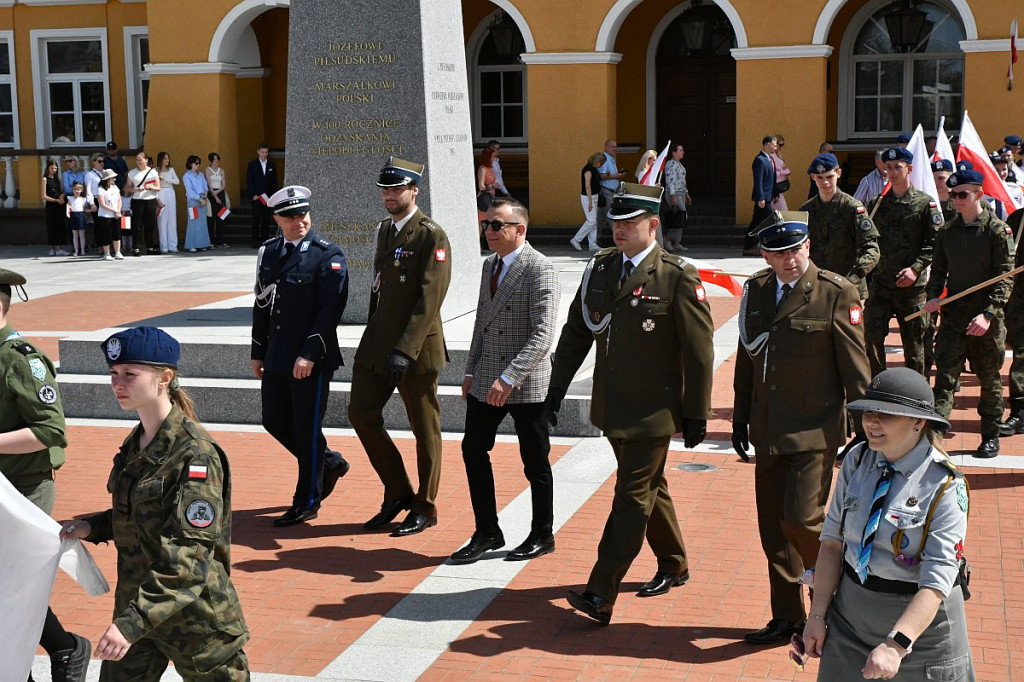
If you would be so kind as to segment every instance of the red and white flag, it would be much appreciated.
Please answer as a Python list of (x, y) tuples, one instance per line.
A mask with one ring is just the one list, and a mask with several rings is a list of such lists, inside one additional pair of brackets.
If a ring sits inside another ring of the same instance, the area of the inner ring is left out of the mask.
[(121, 216), (121, 229), (126, 232), (131, 230), (131, 216)]
[(666, 146), (656, 158), (654, 162), (651, 166), (641, 178), (641, 184), (651, 186), (656, 185), (659, 177), (664, 168), (672, 141), (669, 141)]
[(222, 220), (226, 220), (231, 213), (229, 209), (224, 205), (217, 213), (218, 218)]
[(1013, 68), (1018, 60), (1016, 43), (1018, 30), (1017, 19), (1015, 17), (1011, 24), (1010, 49), (1010, 57), (1007, 74), (1008, 80), (1008, 90), (1012, 90), (1014, 79)]
[(269, 205), (269, 197), (264, 193), (259, 196), (259, 199), (263, 205)]
[(198, 207), (194, 206), (190, 206), (188, 209), (188, 217), (193, 220), (199, 218), (199, 212)]
[(699, 277), (704, 284), (712, 284), (724, 289), (734, 296), (741, 296), (743, 288), (742, 282), (734, 276), (725, 273), (719, 268), (708, 262), (688, 257), (682, 257), (686, 262), (695, 267), (698, 271)]
[(983, 191), (989, 196), (1001, 201), (1007, 209), (1007, 213), (1011, 213), (1015, 210), (1024, 207), (1020, 205), (1012, 198), (989, 158), (985, 148), (965, 109), (961, 126), (960, 139), (957, 160), (968, 160), (973, 164), (974, 170), (983, 174)]

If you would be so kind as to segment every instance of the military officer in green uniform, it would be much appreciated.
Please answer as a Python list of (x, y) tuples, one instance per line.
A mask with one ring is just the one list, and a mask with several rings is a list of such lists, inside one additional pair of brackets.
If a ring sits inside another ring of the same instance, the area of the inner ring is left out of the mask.
[(819, 268), (810, 260), (806, 212), (777, 212), (760, 225), (761, 254), (771, 267), (753, 274), (745, 283), (740, 310), (740, 339), (734, 374), (733, 446), (743, 458), (751, 444), (755, 451), (755, 490), (759, 534), (768, 565), (772, 618), (765, 627), (744, 635), (747, 643), (770, 644), (784, 641), (802, 628), (806, 613), (799, 580), (815, 564), (837, 450), (847, 441), (846, 403), (864, 396), (870, 377), (864, 342), (861, 303), (856, 286), (841, 276)]
[[(439, 484), (442, 448), (439, 403), (437, 395), (438, 375), (448, 360), (440, 312), (451, 278), (451, 253), (448, 239), (442, 228), (415, 206), (424, 166), (392, 157), (380, 171), (378, 182), (385, 207), (391, 217), (381, 222), (375, 235), (374, 272), (368, 321), (355, 356), (348, 417), (384, 486), (384, 499), (380, 512), (363, 525), (370, 530), (384, 528), (404, 509), (410, 510), (406, 518), (391, 534), (397, 537), (415, 534), (437, 524), (435, 500)], [(414, 491), (399, 451), (383, 426), (383, 410), (396, 388), (403, 400), (416, 441), (418, 488)]]
[[(945, 158), (931, 162), (932, 173), (939, 198), (939, 205), (946, 223), (952, 220), (957, 214), (953, 200), (949, 195), (946, 182), (955, 170), (953, 162)], [(924, 348), (925, 377), (930, 377), (932, 368), (934, 364), (934, 342), (937, 319), (937, 314), (929, 313), (922, 317), (925, 324), (923, 344)]]
[(560, 335), (545, 410), (552, 424), (572, 379), (595, 343), (597, 347), (590, 420), (608, 437), (618, 463), (614, 501), (598, 549), (598, 557), (584, 592), (568, 592), (571, 606), (603, 624), (609, 623), (620, 584), (646, 538), (659, 562), (654, 578), (640, 589), (639, 596), (656, 596), (684, 583), (689, 577), (687, 556), (664, 472), (671, 437), (682, 431), (686, 447), (692, 448), (704, 440), (711, 399), (713, 368), (713, 324), (705, 292), (695, 268), (661, 249), (655, 242), (662, 188), (624, 183), (609, 207), (616, 247), (599, 251), (589, 263)]
[[(10, 270), (0, 269), (0, 471), (17, 490), (47, 514), (51, 513), (55, 500), (55, 472), (65, 463), (66, 428), (54, 366), (47, 356), (20, 336), (8, 322), (12, 298), (12, 288), (17, 290), (23, 300), (27, 300), (24, 276)], [(52, 610), (48, 609), (39, 643), (50, 656), (52, 680), (80, 682), (85, 680), (92, 646), (88, 640), (76, 634), (66, 632)]]
[[(955, 386), (967, 357), (982, 386), (977, 410), (981, 418), (981, 443), (973, 456), (983, 458), (995, 457), (999, 451), (998, 439), (1002, 409), (1001, 371), (1005, 350), (1005, 331), (1003, 311), (1010, 294), (1012, 280), (1007, 278), (942, 307), (935, 352), (936, 374), (934, 388), (936, 411), (947, 420), (951, 412)], [(982, 209), (982, 173), (972, 170), (962, 170), (953, 174), (946, 182), (960, 214), (941, 229), (937, 236), (931, 278), (928, 284), (925, 311), (938, 312), (943, 288), (952, 296), (991, 278), (1010, 272), (1013, 262), (1011, 229), (991, 212)]]
[(924, 374), (924, 334), (927, 323), (921, 316), (909, 322), (904, 318), (922, 309), (925, 301), (926, 270), (932, 260), (935, 235), (945, 220), (936, 202), (928, 195), (910, 185), (909, 176), (912, 169), (913, 155), (905, 149), (897, 147), (884, 151), (883, 156), (891, 190), (874, 201), (869, 208), (879, 233), (880, 258), (871, 278), (870, 293), (865, 310), (865, 335), (872, 376), (886, 368), (885, 343), (891, 317), (897, 316), (904, 353), (905, 365)]
[(818, 189), (818, 194), (804, 203), (800, 210), (808, 213), (808, 225), (811, 260), (820, 268), (842, 274), (857, 287), (863, 300), (867, 294), (867, 275), (875, 266), (879, 259), (878, 234), (862, 203), (837, 187), (842, 171), (834, 154), (824, 153), (815, 157), (808, 169), (808, 174)]
[(176, 372), (180, 351), (179, 342), (155, 327), (138, 327), (116, 333), (100, 344), (110, 370), (112, 390), (122, 409), (137, 411), (140, 421), (115, 455), (107, 486), (113, 505), (107, 511), (62, 523), (61, 538), (75, 537), (96, 543), (114, 540), (118, 555), (113, 621), (96, 645), (96, 657), (103, 661), (100, 682), (159, 680), (170, 660), (184, 680), (248, 681), (248, 662), (242, 648), (249, 638), (238, 597), (230, 579), (231, 486), (227, 455), (198, 422), (190, 396), (179, 386)]

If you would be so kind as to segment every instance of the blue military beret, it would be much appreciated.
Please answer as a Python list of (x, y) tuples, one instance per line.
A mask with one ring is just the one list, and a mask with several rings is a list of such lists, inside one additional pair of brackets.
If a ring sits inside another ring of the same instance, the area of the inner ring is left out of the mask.
[(911, 134), (905, 133), (901, 133), (897, 138), (897, 143), (904, 144), (909, 144), (912, 138)]
[(970, 170), (975, 170), (972, 162), (968, 160), (959, 160), (956, 164), (957, 171)]
[(823, 174), (840, 166), (837, 158), (833, 153), (821, 153), (813, 159), (807, 171), (807, 175), (816, 174)]
[(102, 343), (101, 347), (108, 365), (123, 364), (140, 364), (162, 366), (177, 368), (180, 354), (180, 345), (175, 339), (162, 330), (155, 327), (147, 326), (127, 329), (111, 336)]
[(974, 170), (959, 170), (949, 177), (946, 182), (948, 187), (953, 187), (966, 184), (982, 185), (984, 177), (982, 173)]
[(955, 171), (953, 162), (947, 159), (941, 159), (932, 162), (931, 165), (932, 172), (939, 172), (944, 171), (952, 173)]
[(809, 213), (800, 211), (775, 211), (759, 225), (756, 232), (759, 239), (760, 247), (763, 251), (774, 252), (785, 251), (802, 245), (808, 238), (808, 225)]
[(1022, 143), (1022, 138), (1017, 135), (1009, 135), (1004, 138), (1004, 142), (1008, 145), (1013, 146), (1020, 146)]
[(1008, 162), (998, 151), (993, 151), (995, 152), (990, 152), (989, 157), (991, 163), (996, 164), (998, 163), (1005, 164)]
[(901, 161), (910, 164), (912, 164), (914, 160), (913, 154), (905, 148), (894, 147), (888, 149), (883, 152), (882, 159), (884, 162), (893, 161)]
[(1012, 147), (1008, 144), (999, 148), (998, 153), (1003, 154), (1005, 154), (1013, 151)]

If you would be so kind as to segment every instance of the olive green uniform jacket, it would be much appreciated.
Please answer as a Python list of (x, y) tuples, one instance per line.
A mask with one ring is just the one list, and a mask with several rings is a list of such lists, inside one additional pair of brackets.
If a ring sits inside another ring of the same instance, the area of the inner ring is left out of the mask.
[(936, 233), (945, 221), (943, 214), (935, 201), (927, 194), (911, 186), (903, 196), (898, 198), (891, 192), (878, 198), (869, 205), (869, 210), (874, 210), (874, 204), (881, 202), (873, 219), (879, 234), (879, 261), (872, 275), (872, 287), (881, 286), (895, 290), (897, 273), (908, 266), (916, 273), (917, 279), (911, 288), (923, 288), (927, 280), (923, 275), (932, 260)]
[[(555, 352), (551, 387), (566, 389), (596, 340), (597, 345), (591, 406), (591, 422), (611, 438), (669, 437), (680, 432), (683, 418), (706, 420), (710, 411), (713, 370), (713, 325), (708, 302), (696, 269), (656, 245), (619, 289), (623, 253), (617, 249), (605, 249), (595, 255), (587, 290), (581, 285), (572, 303)], [(593, 324), (611, 315), (610, 324), (600, 333), (591, 332), (584, 319), (584, 302)]]
[(842, 274), (859, 288), (862, 298), (866, 297), (867, 290), (865, 278), (874, 268), (879, 258), (878, 233), (862, 202), (838, 189), (831, 201), (824, 202), (819, 194), (806, 202), (799, 209), (809, 213), (808, 224), (811, 260), (822, 269)]

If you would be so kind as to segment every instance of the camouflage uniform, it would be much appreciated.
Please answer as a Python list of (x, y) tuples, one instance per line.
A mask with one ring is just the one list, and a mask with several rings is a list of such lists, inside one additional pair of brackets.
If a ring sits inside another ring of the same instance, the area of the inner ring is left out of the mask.
[[(885, 342), (891, 317), (896, 314), (904, 351), (904, 361), (906, 366), (924, 374), (924, 337), (927, 323), (921, 316), (907, 323), (905, 317), (922, 309), (925, 301), (925, 272), (932, 260), (935, 234), (944, 221), (941, 211), (929, 195), (910, 187), (903, 197), (897, 198), (892, 191), (874, 201), (872, 205), (882, 202), (875, 213), (875, 223), (879, 233), (880, 258), (871, 278), (870, 293), (865, 309), (865, 338), (872, 376), (885, 369)], [(918, 276), (913, 286), (902, 288), (895, 286), (898, 272), (909, 266)]]
[(157, 680), (171, 659), (177, 673), (187, 680), (248, 680), (248, 663), (242, 648), (249, 636), (235, 589), (230, 580), (230, 478), (227, 457), (201, 426), (190, 420), (175, 405), (150, 444), (140, 451), (141, 424), (127, 438), (117, 455), (106, 487), (113, 497), (113, 509), (85, 519), (92, 525), (89, 542), (114, 541), (118, 552), (118, 571), (113, 623), (132, 645), (121, 662), (104, 661), (100, 681)]
[[(1019, 421), (1024, 419), (1024, 273), (1018, 273), (1013, 279), (1012, 290), (1005, 308), (1006, 342), (1012, 349), (1013, 357), (1009, 372), (1009, 399), (1011, 418), (1016, 415)], [(1017, 248), (1014, 267), (1024, 266), (1024, 249)]]
[(879, 260), (878, 233), (861, 202), (838, 189), (831, 201), (824, 202), (819, 195), (805, 202), (799, 209), (809, 213), (808, 225), (810, 245), (810, 259), (820, 268), (842, 274), (858, 288), (861, 299), (865, 299), (867, 292), (866, 276), (875, 266)]
[[(925, 325), (923, 342), (924, 344), (924, 375), (929, 378), (934, 362), (934, 344), (936, 325), (938, 317), (938, 313), (930, 313), (922, 316)], [(940, 203), (940, 208), (942, 212), (944, 220), (947, 223), (958, 215), (951, 197)]]
[[(981, 417), (981, 434), (984, 439), (997, 437), (1002, 410), (1001, 368), (1003, 363), (1005, 333), (1003, 310), (1013, 285), (1010, 279), (1004, 280), (942, 307), (940, 324), (936, 340), (936, 374), (934, 390), (936, 411), (947, 419), (951, 412), (955, 385), (969, 354), (973, 372), (979, 377), (982, 390), (977, 411)], [(974, 222), (966, 224), (962, 216), (958, 216), (940, 230), (935, 241), (935, 256), (927, 289), (929, 298), (939, 298), (945, 286), (951, 296), (990, 278), (1012, 270), (1012, 238), (1009, 227), (990, 212), (984, 210)], [(972, 318), (982, 313), (992, 313), (989, 330), (984, 336), (967, 336), (965, 331)]]

